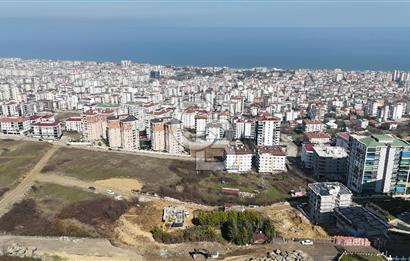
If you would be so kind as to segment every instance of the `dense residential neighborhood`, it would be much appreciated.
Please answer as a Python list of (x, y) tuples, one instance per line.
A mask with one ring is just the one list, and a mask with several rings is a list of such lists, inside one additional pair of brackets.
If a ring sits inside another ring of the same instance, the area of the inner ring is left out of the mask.
[[(288, 200), (285, 206), (310, 227), (326, 231), (328, 238), (332, 237), (331, 244), (382, 248), (386, 246), (391, 234), (409, 234), (410, 215), (401, 208), (394, 213), (378, 205), (393, 200), (406, 207), (410, 196), (410, 74), (406, 72), (352, 71), (333, 70), (237, 69), (214, 67), (182, 67), (139, 64), (124, 60), (118, 64), (102, 62), (0, 59), (0, 130), (2, 139), (15, 139), (47, 143), (67, 149), (76, 148), (120, 157), (115, 162), (122, 162), (121, 157), (148, 155), (152, 158), (190, 160), (196, 163), (194, 174), (168, 180), (151, 170), (149, 179), (168, 184), (155, 187), (155, 191), (142, 191), (144, 187), (126, 190), (131, 196), (175, 198), (171, 206), (161, 205), (162, 217), (151, 232), (154, 240), (164, 244), (224, 240), (238, 245), (270, 243), (277, 239), (271, 217), (281, 210), (256, 215), (252, 211), (256, 209), (283, 207), (277, 199)], [(193, 202), (218, 204), (220, 209), (198, 215), (181, 202)], [(59, 173), (55, 169), (71, 159), (62, 159), (52, 166), (46, 166), (41, 172)], [(315, 238), (299, 233), (301, 246), (311, 246)], [(191, 171), (193, 167), (171, 165), (166, 172)], [(121, 202), (125, 195), (106, 188), (106, 194)], [(217, 256), (217, 253), (196, 249), (195, 254)], [(101, 189), (92, 185), (83, 187), (98, 194)], [(208, 218), (196, 223), (192, 219)], [(137, 168), (151, 164), (138, 163)], [(122, 172), (126, 168), (121, 165), (117, 169)], [(274, 187), (281, 182), (281, 191)], [(280, 231), (284, 241), (286, 232)], [(258, 224), (248, 221), (258, 219)], [(227, 233), (228, 228), (236, 233)], [(105, 162), (98, 162), (107, 168)], [(239, 226), (243, 223), (247, 230)]]

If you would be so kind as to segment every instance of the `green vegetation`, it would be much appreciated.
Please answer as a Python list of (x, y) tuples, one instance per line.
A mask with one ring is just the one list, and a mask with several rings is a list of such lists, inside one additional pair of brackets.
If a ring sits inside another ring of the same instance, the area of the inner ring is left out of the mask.
[(210, 226), (198, 226), (190, 228), (183, 230), (180, 229), (172, 232), (168, 232), (156, 226), (151, 231), (154, 239), (159, 242), (167, 244), (173, 243), (192, 242), (205, 241), (214, 242), (219, 241), (217, 242), (222, 242), (223, 240), (218, 229)]
[(93, 193), (88, 191), (85, 191), (75, 187), (71, 187), (63, 186), (51, 183), (38, 183), (34, 188), (30, 194), (30, 196), (37, 198), (39, 200), (43, 200), (58, 199), (65, 202), (70, 203), (82, 201), (87, 200), (97, 199), (103, 197), (102, 195)]
[(34, 166), (47, 150), (50, 146), (49, 144), (36, 142), (19, 141), (9, 140), (0, 140), (0, 189), (5, 188), (11, 188), (18, 184), (20, 178), (26, 173)]
[(275, 235), (275, 229), (270, 219), (266, 218), (262, 218), (260, 214), (256, 212), (250, 211), (239, 212), (235, 211), (221, 212), (223, 211), (199, 211), (195, 221), (198, 226), (184, 230), (177, 230), (173, 232), (168, 232), (158, 227), (154, 227), (152, 231), (151, 231), (155, 240), (164, 243), (177, 243), (189, 241), (221, 241), (225, 240), (238, 245), (243, 245), (251, 243), (253, 234), (256, 233), (263, 232), (267, 236), (267, 240), (271, 240)]
[(386, 259), (381, 256), (372, 255), (358, 254), (344, 254), (341, 258), (340, 260), (343, 261), (385, 261)]

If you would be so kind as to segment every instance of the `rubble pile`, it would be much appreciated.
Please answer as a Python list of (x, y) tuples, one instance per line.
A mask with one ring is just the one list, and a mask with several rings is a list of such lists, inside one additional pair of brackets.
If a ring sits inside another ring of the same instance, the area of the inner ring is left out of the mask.
[(20, 257), (21, 258), (38, 258), (38, 255), (36, 254), (37, 248), (35, 247), (27, 247), (19, 245), (15, 243), (11, 244), (13, 245), (2, 247), (4, 248), (0, 249), (0, 256)]
[(248, 259), (248, 261), (313, 261), (313, 258), (311, 257), (307, 254), (300, 250), (292, 251), (288, 251), (274, 250), (274, 251), (267, 253), (266, 257), (261, 257)]

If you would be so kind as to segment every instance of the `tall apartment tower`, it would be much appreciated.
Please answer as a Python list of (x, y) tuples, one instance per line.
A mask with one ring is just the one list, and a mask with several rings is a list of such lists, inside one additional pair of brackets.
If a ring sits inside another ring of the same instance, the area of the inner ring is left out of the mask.
[(109, 146), (112, 148), (119, 148), (122, 146), (121, 141), (121, 133), (120, 118), (117, 116), (112, 116), (107, 118), (107, 133)]
[(135, 116), (129, 115), (128, 116), (120, 121), (121, 133), (121, 140), (122, 148), (125, 150), (129, 151), (133, 151), (138, 150), (140, 146), (139, 135), (138, 120)]
[(152, 150), (157, 151), (165, 151), (165, 127), (166, 119), (162, 118), (151, 119), (151, 128), (150, 126), (151, 134), (151, 144)]
[(281, 119), (277, 117), (267, 114), (262, 114), (257, 117), (256, 130), (256, 142), (258, 146), (268, 146), (279, 145), (280, 141), (280, 125)]
[(406, 193), (406, 188), (409, 176), (410, 168), (410, 144), (392, 135), (385, 134), (381, 135), (361, 136), (355, 135), (351, 135), (349, 139), (349, 147), (350, 153), (348, 161), (348, 176), (347, 185), (353, 191), (359, 193), (384, 193), (401, 194)]
[(170, 153), (177, 154), (178, 154), (182, 153), (183, 149), (182, 142), (182, 123), (181, 121), (174, 118), (165, 123), (165, 150)]

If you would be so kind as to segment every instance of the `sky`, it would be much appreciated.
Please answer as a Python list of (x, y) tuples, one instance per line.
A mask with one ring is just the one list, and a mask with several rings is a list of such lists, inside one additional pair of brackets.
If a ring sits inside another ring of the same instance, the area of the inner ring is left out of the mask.
[(115, 0), (0, 0), (0, 20), (6, 20), (13, 21), (13, 19), (26, 20), (34, 19), (61, 20), (110, 20), (131, 19), (144, 26), (181, 27), (410, 27), (410, 0), (274, 0)]

